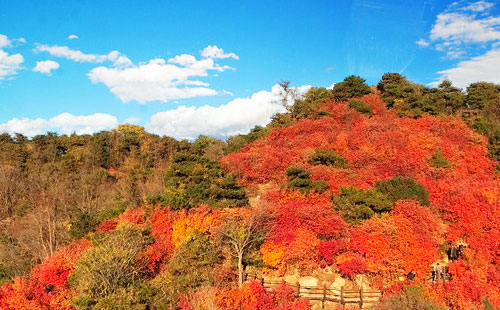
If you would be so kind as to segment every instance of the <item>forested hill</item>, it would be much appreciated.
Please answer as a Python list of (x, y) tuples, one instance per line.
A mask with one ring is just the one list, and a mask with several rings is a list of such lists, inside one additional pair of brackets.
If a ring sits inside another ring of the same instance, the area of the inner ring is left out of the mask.
[[(309, 309), (308, 301), (296, 297), (293, 287), (283, 285), (267, 292), (259, 282), (243, 282), (245, 273), (268, 277), (328, 274), (324, 281), (330, 285), (338, 276), (352, 285), (361, 279), (385, 294), (377, 309), (493, 309), (500, 306), (500, 217), (497, 162), (500, 156), (500, 86), (478, 81), (463, 91), (444, 81), (434, 89), (410, 82), (397, 73), (386, 73), (376, 87), (369, 87), (361, 77), (350, 76), (330, 89), (313, 87), (302, 97), (286, 82), (281, 83), (282, 96), (287, 112), (275, 115), (270, 124), (223, 141), (203, 136), (192, 142), (151, 135), (139, 126), (124, 124), (112, 131), (88, 135), (61, 136), (49, 134), (27, 138), (21, 135), (0, 134), (0, 224), (2, 233), (0, 247), (0, 309)], [(449, 271), (433, 283), (430, 270), (439, 261)], [(460, 255), (449, 261), (442, 258), (460, 245)], [(405, 278), (412, 271), (414, 279)]]

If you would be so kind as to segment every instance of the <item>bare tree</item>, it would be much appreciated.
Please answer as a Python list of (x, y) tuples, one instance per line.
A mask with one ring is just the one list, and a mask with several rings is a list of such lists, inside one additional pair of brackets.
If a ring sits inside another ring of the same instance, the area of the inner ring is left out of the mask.
[(245, 254), (252, 249), (257, 247), (264, 241), (267, 234), (270, 229), (272, 221), (272, 217), (267, 208), (257, 208), (244, 213), (240, 210), (236, 211), (232, 211), (227, 214), (224, 219), (224, 224), (219, 228), (218, 235), (220, 242), (227, 247), (232, 256), (237, 259), (238, 269), (238, 283), (241, 288), (244, 278), (243, 271), (244, 273), (243, 259)]
[(289, 112), (291, 112), (294, 103), (296, 99), (298, 99), (299, 95), (296, 89), (292, 87), (290, 87), (290, 81), (286, 80), (281, 80), (283, 81), (278, 82), (280, 88), (279, 95), (280, 99), (276, 101), (276, 103), (281, 105)]

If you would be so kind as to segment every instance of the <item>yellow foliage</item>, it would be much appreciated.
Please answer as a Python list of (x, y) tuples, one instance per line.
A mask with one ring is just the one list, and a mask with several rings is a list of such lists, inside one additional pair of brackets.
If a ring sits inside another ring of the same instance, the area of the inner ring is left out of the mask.
[(260, 249), (262, 256), (263, 262), (268, 265), (272, 267), (277, 268), (281, 266), (283, 264), (284, 252), (283, 246), (278, 244), (272, 243), (265, 243)]
[(177, 247), (184, 242), (185, 238), (189, 236), (192, 232), (197, 231), (205, 233), (209, 231), (213, 220), (213, 215), (208, 213), (209, 209), (202, 209), (194, 212), (190, 212), (189, 215), (182, 213), (179, 217), (174, 223), (172, 227), (173, 230), (172, 235), (172, 239), (175, 247)]

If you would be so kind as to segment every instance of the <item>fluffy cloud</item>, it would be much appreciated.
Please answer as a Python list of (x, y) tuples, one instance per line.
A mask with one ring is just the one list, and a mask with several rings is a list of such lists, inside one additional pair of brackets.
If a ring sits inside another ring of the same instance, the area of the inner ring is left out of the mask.
[(221, 72), (232, 68), (226, 65), (223, 66), (216, 64), (213, 58), (205, 58), (198, 60), (195, 56), (187, 54), (182, 54), (166, 60), (160, 58), (150, 60), (149, 62), (125, 67), (118, 67), (112, 68), (103, 66), (92, 69), (87, 75), (93, 83), (102, 83), (107, 86), (112, 93), (125, 103), (134, 100), (140, 103), (145, 103), (151, 101), (160, 101), (165, 102), (169, 100), (182, 99), (203, 96), (213, 96), (219, 94), (216, 90), (209, 88), (209, 83), (198, 80), (197, 78), (208, 76), (209, 71)]
[(500, 25), (500, 18), (488, 16), (489, 17), (481, 17), (476, 14), (470, 14), (467, 12), (450, 12), (437, 15), (437, 20), (430, 33), (430, 38), (432, 41), (441, 40), (446, 41), (454, 45), (462, 43), (482, 43), (500, 39), (500, 32), (498, 28)]
[(51, 70), (55, 70), (59, 68), (59, 64), (57, 62), (50, 60), (46, 60), (48, 61), (38, 61), (37, 60), (36, 65), (33, 69), (34, 72), (39, 72), (45, 74), (50, 74)]
[(53, 56), (69, 59), (76, 62), (82, 62), (97, 63), (112, 62), (112, 66), (103, 65), (93, 69), (87, 74), (92, 83), (103, 83), (111, 92), (123, 102), (136, 101), (142, 104), (151, 101), (160, 101), (165, 102), (169, 100), (182, 99), (204, 96), (213, 96), (219, 93), (210, 87), (209, 83), (199, 80), (199, 78), (208, 76), (209, 71), (221, 72), (235, 69), (227, 65), (222, 65), (215, 63), (216, 59), (230, 58), (239, 59), (235, 53), (225, 53), (222, 48), (208, 45), (201, 53), (203, 59), (198, 59), (194, 56), (189, 54), (181, 54), (166, 60), (161, 58), (153, 59), (146, 63), (133, 64), (131, 60), (116, 50), (106, 54), (86, 54), (81, 51), (72, 49), (66, 46), (38, 44), (35, 49), (36, 52), (46, 52)]
[(56, 46), (58, 45), (51, 46), (43, 44), (36, 45), (35, 51), (40, 52), (46, 52), (53, 56), (58, 57), (65, 58), (76, 62), (80, 62), (101, 63), (108, 61), (113, 62), (115, 66), (124, 67), (131, 66), (132, 62), (126, 57), (117, 51), (112, 51), (107, 54), (87, 54), (82, 52), (78, 50), (73, 50), (66, 46)]
[(75, 116), (69, 113), (63, 113), (47, 120), (42, 118), (33, 119), (25, 118), (14, 118), (5, 123), (0, 124), (0, 132), (12, 133), (20, 133), (30, 137), (52, 131), (64, 134), (70, 134), (74, 132), (78, 134), (90, 134), (104, 130), (107, 130), (116, 127), (118, 124), (116, 117), (108, 114), (99, 113), (86, 116)]
[(74, 34), (72, 34), (68, 36), (67, 39), (71, 40), (80, 38), (76, 35)]
[(443, 70), (438, 72), (438, 78), (431, 85), (435, 86), (445, 78), (449, 79), (456, 85), (463, 88), (472, 82), (485, 81), (500, 83), (500, 77), (496, 72), (500, 64), (500, 16), (492, 15), (492, 9), (495, 4), (487, 1), (478, 1), (465, 5), (461, 2), (454, 2), (442, 13), (438, 15), (427, 39), (421, 39), (415, 43), (422, 47), (429, 46), (445, 53), (449, 59), (461, 59), (453, 68)]
[[(233, 100), (226, 104), (217, 107), (206, 105), (199, 107), (189, 106), (191, 107), (181, 106), (174, 110), (165, 111), (154, 114), (146, 125), (146, 129), (151, 132), (161, 135), (165, 135), (180, 139), (194, 139), (201, 134), (224, 138), (237, 134), (248, 133), (255, 125), (259, 125), (263, 126), (269, 123), (273, 114), (280, 112), (284, 112), (284, 107), (276, 103), (279, 99), (279, 86), (275, 85), (271, 91), (260, 91), (247, 98), (238, 98)], [(302, 86), (296, 89), (299, 94), (302, 94), (310, 88), (310, 86)]]
[(24, 60), (23, 56), (19, 53), (10, 55), (2, 49), (11, 47), (11, 40), (9, 40), (7, 36), (0, 34), (0, 81), (4, 79), (9, 76), (17, 74), (17, 70), (21, 69), (21, 65)]
[(444, 12), (438, 15), (427, 40), (421, 39), (416, 42), (420, 46), (427, 46), (431, 45), (438, 50), (446, 52), (449, 58), (457, 58), (466, 55), (467, 47), (473, 44), (482, 44), (493, 43), (500, 40), (500, 17), (491, 15), (490, 10), (494, 5), (493, 3), (484, 1), (478, 1), (465, 6), (461, 3), (457, 2), (452, 3)]
[(500, 76), (498, 73), (498, 68), (500, 68), (500, 49), (494, 49), (481, 56), (474, 57), (469, 60), (465, 60), (458, 63), (458, 65), (452, 68), (438, 72), (440, 77), (430, 85), (437, 86), (441, 80), (447, 78), (453, 82), (457, 86), (463, 88), (467, 87), (471, 83), (479, 81), (483, 81), (495, 83), (500, 83)]
[(215, 45), (211, 46), (212, 45), (208, 45), (201, 53), (202, 57), (213, 58), (222, 58), (220, 59), (227, 58), (232, 58), (238, 60), (239, 58), (240, 57), (233, 53), (224, 53), (223, 49), (219, 48)]

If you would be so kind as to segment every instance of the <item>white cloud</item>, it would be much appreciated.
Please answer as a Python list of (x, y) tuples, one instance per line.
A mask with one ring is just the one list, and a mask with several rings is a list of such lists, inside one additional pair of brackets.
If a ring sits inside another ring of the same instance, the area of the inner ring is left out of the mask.
[(200, 54), (204, 57), (217, 59), (215, 58), (222, 58), (220, 59), (227, 58), (232, 58), (238, 60), (239, 58), (240, 57), (233, 53), (224, 53), (223, 49), (219, 48), (215, 45), (211, 46), (212, 45), (208, 45)]
[(192, 55), (182, 54), (166, 60), (160, 58), (151, 60), (147, 63), (143, 63), (136, 66), (121, 68), (111, 68), (103, 66), (92, 69), (88, 74), (90, 80), (94, 83), (102, 83), (108, 87), (112, 93), (125, 103), (134, 100), (140, 103), (145, 103), (149, 101), (160, 101), (165, 102), (169, 100), (182, 99), (203, 96), (212, 96), (217, 95), (217, 91), (210, 88), (208, 83), (193, 78), (206, 77), (211, 70), (219, 72), (232, 68), (225, 66), (221, 66), (215, 63), (212, 58), (207, 58), (198, 60)]
[(33, 69), (34, 72), (39, 72), (45, 74), (50, 74), (51, 70), (55, 70), (59, 68), (59, 64), (57, 62), (50, 60), (46, 60), (48, 61), (38, 61), (37, 60), (36, 65)]
[(463, 8), (463, 10), (467, 10), (475, 12), (482, 12), (488, 10), (493, 7), (494, 4), (489, 2), (483, 1), (480, 1), (473, 3)]
[(496, 68), (500, 67), (500, 16), (492, 15), (492, 9), (496, 3), (485, 1), (478, 1), (465, 5), (461, 2), (454, 2), (442, 13), (438, 15), (427, 39), (417, 41), (418, 46), (431, 45), (437, 50), (446, 53), (448, 59), (462, 59), (454, 67), (437, 72), (438, 78), (429, 85), (436, 86), (442, 80), (446, 78), (450, 80), (457, 86), (463, 88), (476, 81), (500, 82)]
[(57, 57), (65, 58), (76, 62), (80, 62), (101, 63), (108, 61), (113, 62), (115, 66), (124, 67), (132, 65), (132, 62), (126, 57), (122, 55), (117, 51), (112, 51), (107, 54), (87, 54), (82, 52), (78, 50), (74, 50), (66, 46), (56, 46), (58, 45), (51, 46), (43, 44), (36, 45), (35, 51), (40, 52), (47, 52), (51, 55)]
[(7, 36), (0, 34), (0, 48), (9, 47), (10, 47), (10, 41)]
[(459, 62), (454, 68), (449, 69), (438, 72), (439, 78), (430, 85), (437, 86), (441, 80), (447, 78), (453, 82), (458, 87), (465, 88), (471, 83), (479, 81), (483, 81), (495, 83), (500, 83), (500, 76), (498, 73), (498, 68), (500, 68), (500, 49), (495, 49), (489, 51), (483, 55)]
[(67, 39), (71, 40), (80, 38), (76, 35), (74, 34), (72, 34), (68, 36)]
[(20, 133), (30, 137), (48, 132), (53, 131), (63, 134), (70, 134), (74, 132), (78, 134), (90, 134), (104, 130), (108, 130), (117, 126), (118, 122), (116, 117), (108, 114), (100, 113), (84, 116), (75, 116), (69, 113), (62, 113), (49, 119), (38, 118), (34, 119), (24, 118), (14, 118), (5, 123), (0, 124), (0, 132), (4, 132), (12, 134), (16, 133)]
[(419, 39), (417, 42), (416, 40), (416, 44), (422, 47), (426, 47), (430, 45), (428, 44), (431, 44), (424, 39), (423, 38)]
[(214, 96), (219, 93), (210, 87), (208, 82), (200, 80), (201, 77), (207, 77), (210, 71), (221, 72), (235, 69), (227, 65), (220, 65), (214, 61), (220, 58), (230, 58), (239, 59), (234, 53), (226, 53), (216, 46), (208, 46), (202, 52), (203, 59), (197, 59), (194, 55), (184, 54), (178, 55), (167, 60), (160, 58), (152, 59), (145, 63), (133, 64), (131, 60), (116, 50), (106, 54), (88, 54), (63, 46), (38, 44), (34, 50), (38, 52), (47, 52), (53, 56), (65, 58), (78, 62), (84, 62), (97, 63), (112, 62), (112, 66), (102, 65), (91, 70), (87, 75), (92, 83), (102, 83), (116, 96), (123, 102), (136, 101), (142, 104), (151, 101), (160, 101), (165, 102), (169, 100), (182, 99), (204, 96)]
[[(233, 100), (226, 104), (216, 107), (206, 105), (199, 107), (189, 106), (191, 107), (181, 106), (174, 110), (170, 110), (154, 114), (146, 125), (146, 129), (150, 132), (161, 135), (165, 135), (180, 139), (194, 139), (201, 134), (224, 138), (233, 135), (247, 133), (256, 125), (264, 126), (270, 122), (271, 116), (276, 113), (285, 111), (285, 108), (275, 102), (279, 100), (279, 85), (274, 85), (271, 91), (260, 91), (247, 98), (238, 98)], [(302, 94), (308, 90), (311, 86), (302, 86), (297, 88), (297, 93)]]
[(480, 17), (475, 14), (451, 12), (437, 15), (437, 20), (430, 33), (430, 38), (432, 41), (441, 40), (451, 43), (451, 45), (455, 45), (465, 43), (481, 43), (498, 40), (500, 39), (500, 18), (491, 16), (487, 17)]
[(2, 49), (11, 47), (11, 40), (9, 40), (7, 36), (0, 34), (0, 81), (4, 79), (5, 77), (17, 74), (17, 70), (21, 69), (21, 65), (24, 61), (23, 57), (20, 53), (10, 55)]
[(457, 2), (452, 3), (444, 12), (438, 15), (434, 24), (430, 31), (427, 39), (422, 38), (415, 43), (420, 46), (428, 46), (432, 44), (437, 50), (445, 52), (449, 58), (458, 58), (466, 55), (467, 49), (473, 45), (483, 47), (500, 40), (500, 17), (491, 15), (490, 10), (494, 5), (493, 3), (484, 1), (478, 1), (465, 6), (461, 3)]

